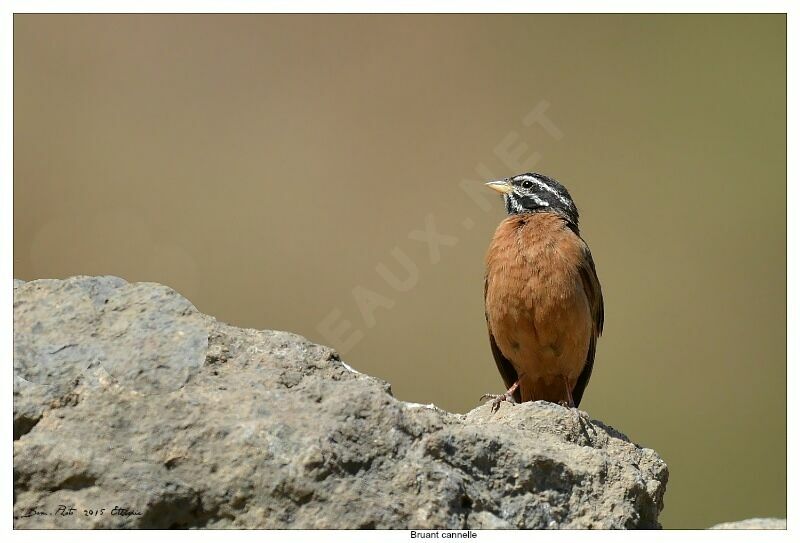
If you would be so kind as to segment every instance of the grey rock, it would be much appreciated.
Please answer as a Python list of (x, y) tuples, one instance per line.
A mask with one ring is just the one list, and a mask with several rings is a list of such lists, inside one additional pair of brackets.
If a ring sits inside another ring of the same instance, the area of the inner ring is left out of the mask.
[(754, 518), (738, 521), (728, 522), (715, 525), (708, 529), (721, 529), (768, 530), (786, 530), (787, 528), (786, 519), (770, 518)]
[(15, 528), (487, 528), (657, 528), (668, 476), (667, 465), (654, 451), (637, 446), (620, 433), (578, 411), (543, 402), (504, 406), (494, 415), (486, 404), (462, 415), (396, 400), (385, 382), (353, 371), (330, 349), (290, 333), (234, 328), (203, 315), (176, 292), (157, 284), (131, 284), (114, 277), (76, 277), (61, 281), (39, 280), (15, 285), (14, 520)]

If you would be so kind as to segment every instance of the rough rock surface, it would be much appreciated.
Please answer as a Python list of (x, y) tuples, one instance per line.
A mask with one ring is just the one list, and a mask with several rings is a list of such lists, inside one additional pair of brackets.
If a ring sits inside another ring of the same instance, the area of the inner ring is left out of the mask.
[(394, 399), (386, 382), (350, 370), (335, 352), (291, 333), (234, 328), (198, 312), (189, 302), (167, 287), (150, 283), (131, 284), (112, 276), (14, 282), (15, 366), (14, 415), (14, 526), (23, 528), (657, 528), (668, 475), (666, 464), (654, 451), (631, 443), (625, 436), (584, 414), (544, 402), (503, 407), (494, 415), (486, 404), (462, 416)]
[(750, 519), (723, 523), (712, 526), (710, 529), (750, 529), (763, 530), (767, 529), (776, 530), (785, 530), (787, 527), (786, 519), (770, 518), (754, 518)]

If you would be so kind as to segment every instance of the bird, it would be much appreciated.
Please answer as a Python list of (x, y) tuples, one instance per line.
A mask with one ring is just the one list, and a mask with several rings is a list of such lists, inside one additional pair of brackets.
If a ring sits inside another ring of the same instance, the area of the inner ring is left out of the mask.
[(541, 173), (525, 173), (485, 184), (503, 195), (507, 216), (498, 226), (487, 250), (484, 289), (485, 313), (491, 351), (507, 390), (504, 394), (485, 394), (481, 399), (492, 399), (492, 412), (497, 411), (503, 401), (514, 403), (543, 400), (573, 408), (579, 406), (592, 373), (597, 342), (602, 333), (604, 320), (604, 302), (591, 251), (580, 234), (578, 209), (566, 188), (556, 180)]

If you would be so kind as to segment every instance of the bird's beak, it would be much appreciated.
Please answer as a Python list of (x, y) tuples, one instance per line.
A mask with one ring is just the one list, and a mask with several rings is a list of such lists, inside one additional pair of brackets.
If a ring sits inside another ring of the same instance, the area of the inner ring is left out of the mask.
[(485, 183), (488, 187), (494, 190), (503, 194), (509, 194), (514, 190), (507, 180), (498, 180)]

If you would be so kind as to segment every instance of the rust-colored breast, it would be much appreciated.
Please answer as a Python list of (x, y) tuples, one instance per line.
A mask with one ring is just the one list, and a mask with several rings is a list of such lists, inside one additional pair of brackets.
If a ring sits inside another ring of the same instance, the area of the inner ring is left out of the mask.
[(489, 331), (504, 357), (510, 361), (519, 377), (522, 400), (567, 401), (567, 385), (572, 390), (586, 361), (593, 330), (591, 309), (581, 278), (581, 269), (585, 264), (585, 244), (558, 215), (543, 213), (510, 216), (498, 226), (487, 254), (486, 293), (486, 315)]

